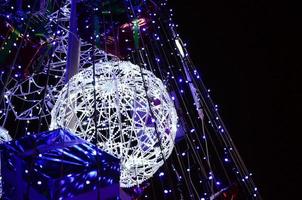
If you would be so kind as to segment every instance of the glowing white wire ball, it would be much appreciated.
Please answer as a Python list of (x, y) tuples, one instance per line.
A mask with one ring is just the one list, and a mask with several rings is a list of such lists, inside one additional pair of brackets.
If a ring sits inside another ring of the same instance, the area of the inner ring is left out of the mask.
[(0, 128), (0, 144), (7, 142), (12, 140), (12, 139), (7, 130), (1, 127)]
[[(1, 127), (0, 128), (0, 144), (2, 144), (6, 142), (11, 141), (12, 139), (7, 130)], [(2, 196), (2, 182), (1, 167), (1, 156), (0, 159), (0, 200)]]
[[(166, 160), (171, 154), (173, 149), (177, 126), (177, 114), (174, 105), (161, 80), (156, 77), (152, 72), (143, 69), (141, 71), (140, 67), (129, 62), (113, 61), (111, 62), (96, 63), (95, 68), (95, 84), (97, 104), (97, 124), (98, 146), (103, 150), (121, 159), (121, 172), (120, 183), (121, 187), (130, 187), (140, 184), (151, 177), (164, 164), (163, 155)], [(75, 75), (63, 89), (59, 94), (58, 99), (51, 113), (51, 129), (62, 127), (68, 129), (80, 137), (90, 142), (95, 142), (94, 104), (93, 69), (90, 67)]]

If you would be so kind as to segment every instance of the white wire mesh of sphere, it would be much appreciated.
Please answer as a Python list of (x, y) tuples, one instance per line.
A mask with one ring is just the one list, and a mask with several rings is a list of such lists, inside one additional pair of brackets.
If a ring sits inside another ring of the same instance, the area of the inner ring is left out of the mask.
[(7, 130), (1, 127), (0, 128), (0, 144), (7, 142), (11, 140), (12, 140), (12, 139)]
[[(153, 73), (140, 67), (129, 62), (113, 61), (98, 63), (95, 66), (95, 91), (96, 97), (94, 97), (93, 72), (93, 67), (85, 69), (70, 79), (69, 83), (60, 91), (57, 101), (51, 113), (51, 121), (50, 130), (61, 127), (69, 130), (81, 138), (93, 143), (96, 142), (94, 121), (97, 121), (97, 145), (106, 152), (121, 159), (121, 168), (120, 187), (131, 187), (139, 184), (152, 177), (155, 172), (163, 165), (165, 159), (169, 157), (173, 150), (178, 118), (174, 104), (161, 80), (156, 77)], [(94, 117), (94, 99), (96, 99), (96, 117)]]
[[(2, 144), (6, 142), (11, 141), (12, 139), (7, 130), (3, 128), (0, 125), (0, 144)], [(2, 196), (2, 176), (1, 171), (2, 173), (1, 168), (1, 151), (0, 154), (0, 200)]]

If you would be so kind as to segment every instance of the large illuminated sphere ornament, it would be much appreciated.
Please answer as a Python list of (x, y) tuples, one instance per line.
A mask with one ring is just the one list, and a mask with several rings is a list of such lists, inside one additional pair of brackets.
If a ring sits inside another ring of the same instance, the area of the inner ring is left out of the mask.
[(74, 76), (59, 94), (58, 99), (51, 113), (51, 129), (62, 127), (68, 129), (80, 137), (92, 143), (96, 142), (95, 134), (94, 113), (94, 90), (96, 94), (97, 145), (103, 150), (121, 159), (121, 172), (120, 183), (121, 187), (131, 187), (139, 184), (151, 177), (163, 164), (165, 159), (169, 157), (173, 149), (177, 126), (177, 115), (174, 104), (161, 80), (148, 70), (143, 69), (141, 74), (140, 67), (129, 62), (114, 61), (110, 62), (97, 63), (95, 66), (95, 90), (93, 84), (93, 68), (89, 67)]

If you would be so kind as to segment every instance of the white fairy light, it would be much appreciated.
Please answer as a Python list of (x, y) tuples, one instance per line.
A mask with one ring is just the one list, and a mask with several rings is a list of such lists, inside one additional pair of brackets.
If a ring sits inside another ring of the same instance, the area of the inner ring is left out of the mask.
[[(97, 118), (97, 144), (100, 148), (108, 153), (121, 159), (121, 172), (120, 183), (121, 187), (130, 187), (139, 184), (148, 179), (164, 164), (163, 155), (166, 160), (170, 155), (173, 149), (177, 126), (177, 114), (173, 103), (161, 80), (156, 77), (152, 72), (143, 69), (141, 74), (140, 67), (129, 62), (109, 61), (95, 64), (96, 82), (95, 86), (96, 92)], [(74, 76), (59, 94), (58, 99), (51, 113), (51, 129), (62, 127), (68, 129), (80, 137), (92, 143), (96, 142), (95, 133), (95, 127), (93, 118), (94, 108), (94, 99), (93, 70), (91, 66)]]

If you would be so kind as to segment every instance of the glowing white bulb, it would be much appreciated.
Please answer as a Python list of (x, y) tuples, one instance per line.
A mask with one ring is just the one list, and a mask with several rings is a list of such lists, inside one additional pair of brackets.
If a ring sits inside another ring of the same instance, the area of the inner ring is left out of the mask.
[(185, 56), (184, 49), (183, 49), (180, 39), (176, 38), (178, 39), (175, 39), (175, 43), (178, 50), (180, 54), (184, 59)]

